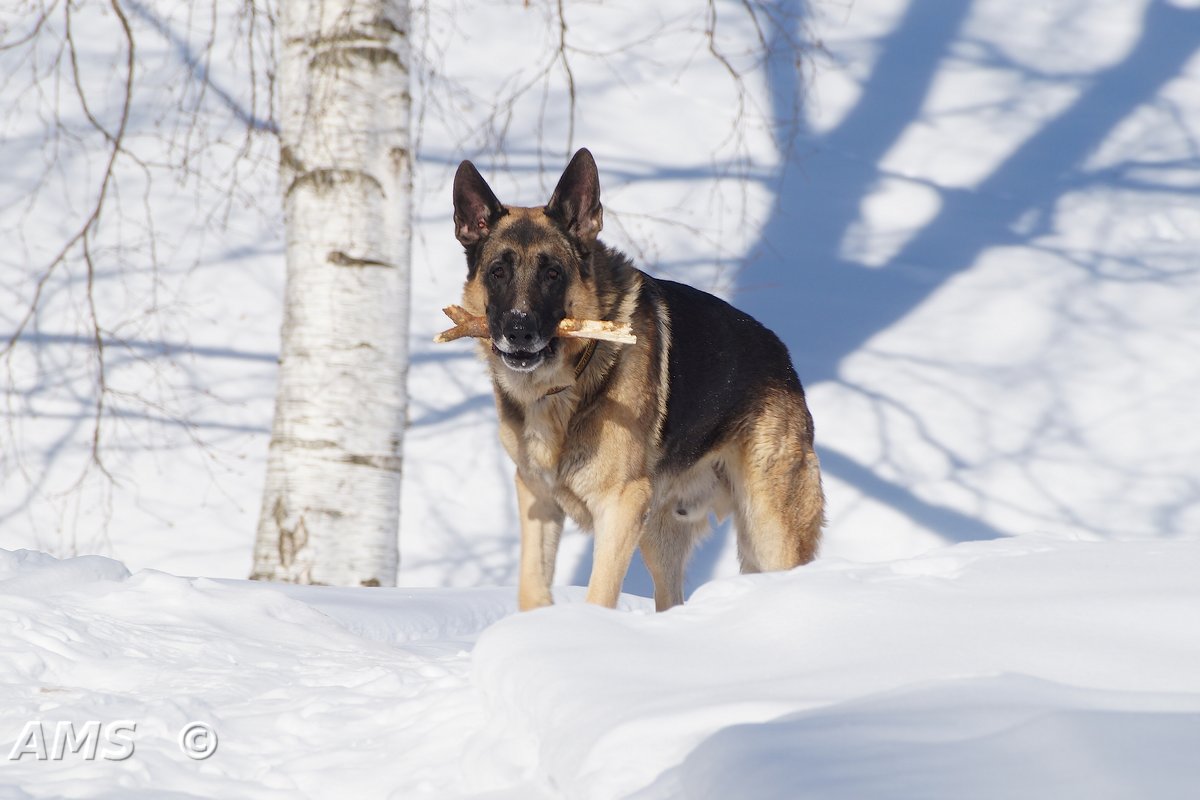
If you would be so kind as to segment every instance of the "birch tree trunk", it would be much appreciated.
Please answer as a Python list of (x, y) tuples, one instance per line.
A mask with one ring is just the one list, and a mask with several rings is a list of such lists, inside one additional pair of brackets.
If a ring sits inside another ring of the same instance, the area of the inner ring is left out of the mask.
[(408, 8), (407, 0), (287, 0), (279, 4), (281, 45), (278, 72), (281, 186), (285, 212), (287, 278), (278, 389), (252, 578), (289, 582), (346, 585), (394, 585), (397, 566), (402, 433), (405, 420), (411, 191)]

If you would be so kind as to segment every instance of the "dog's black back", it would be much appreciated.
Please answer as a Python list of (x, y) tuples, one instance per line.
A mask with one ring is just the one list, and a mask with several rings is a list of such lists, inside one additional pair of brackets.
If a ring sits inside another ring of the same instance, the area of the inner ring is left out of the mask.
[(665, 305), (673, 333), (669, 355), (670, 387), (662, 436), (661, 467), (676, 471), (691, 467), (701, 455), (716, 448), (732, 435), (760, 400), (761, 389), (774, 384), (804, 395), (786, 348), (776, 335), (756, 320), (721, 299), (688, 285), (662, 279), (647, 280), (646, 291), (657, 293)]

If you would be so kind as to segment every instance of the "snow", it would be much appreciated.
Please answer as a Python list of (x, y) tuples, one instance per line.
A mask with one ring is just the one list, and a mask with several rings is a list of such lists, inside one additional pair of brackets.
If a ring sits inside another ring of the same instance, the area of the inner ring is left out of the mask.
[[(406, 435), (398, 590), (276, 586), (245, 582), (265, 469), (282, 299), (282, 245), (272, 139), (250, 141), (252, 159), (234, 165), (251, 99), (243, 49), (227, 37), (247, 20), (222, 12), (193, 128), (174, 89), (194, 77), (209, 33), (189, 4), (129, 3), (141, 68), (129, 140), (148, 167), (125, 163), (115, 209), (97, 233), (95, 290), (110, 361), (101, 454), (114, 482), (89, 466), (96, 380), (82, 273), (61, 268), (47, 280), (42, 311), (4, 365), (0, 430), (0, 797), (794, 798), (1191, 797), (1200, 781), (1200, 433), (1193, 400), (1200, 395), (1200, 184), (1200, 4), (1146, 0), (812, 2), (803, 13), (804, 71), (796, 77), (783, 46), (764, 62), (739, 2), (719, 2), (715, 44), (745, 76), (739, 85), (708, 51), (707, 19), (685, 0), (565, 4), (577, 101), (572, 140), (553, 3), (433, 3), (416, 18), (419, 73), (409, 425)], [(542, 202), (574, 146), (591, 148), (602, 172), (606, 239), (650, 271), (720, 293), (773, 327), (788, 344), (809, 393), (831, 518), (819, 561), (789, 574), (738, 577), (730, 526), (720, 526), (690, 565), (686, 606), (652, 615), (646, 570), (635, 563), (618, 613), (582, 604), (591, 542), (569, 529), (559, 556), (555, 608), (515, 614), (517, 532), (510, 465), (498, 444), (488, 378), (468, 348), (429, 343), (464, 276), (450, 225), (449, 181), (460, 158), (472, 157), (505, 202)], [(7, 341), (34, 289), (32, 276), (84, 216), (104, 150), (66, 90), (63, 138), (46, 146), (45, 92), (31, 87), (56, 54), (49, 38), (34, 59), (3, 50), (1, 230), (0, 343)], [(5, 758), (30, 722), (136, 721), (136, 753), (126, 760)], [(121, 79), (112, 15), (84, 3), (73, 14), (94, 113), (113, 124)], [(191, 720), (212, 724), (220, 747), (207, 761), (183, 756), (176, 737)], [(190, 142), (203, 142), (183, 182), (152, 171)]]
[[(555, 607), (518, 615), (510, 588), (344, 590), (177, 577), (93, 556), (59, 560), (26, 551), (0, 551), (0, 646), (7, 679), (0, 691), (0, 750), (10, 751), (27, 721), (136, 721), (135, 753), (126, 761), (38, 760), (30, 754), (0, 763), (0, 782), (30, 797), (172, 796), (183, 797), (525, 797), (612, 798), (843, 797), (1182, 796), (1200, 777), (1194, 746), (1200, 743), (1199, 541), (1092, 543), (1025, 537), (966, 543), (880, 565), (829, 559), (786, 573), (728, 578), (705, 585), (686, 605), (657, 616), (646, 599), (627, 597), (617, 612), (586, 605), (579, 589), (562, 589)], [(220, 739), (210, 759), (191, 763), (179, 750), (176, 733), (192, 720), (208, 723)]]
[[(1043, 761), (1026, 777), (1042, 796), (1061, 796), (1114, 781), (1100, 796), (1120, 796), (1119, 786), (1143, 787), (1200, 776), (1200, 765), (1180, 754), (1171, 736), (1200, 736), (1200, 629), (1194, 576), (1200, 551), (1195, 543), (1165, 545), (1073, 543), (1031, 539), (963, 544), (910, 560), (867, 566), (831, 560), (788, 574), (729, 579), (704, 586), (684, 608), (656, 617), (616, 615), (585, 607), (508, 618), (485, 633), (475, 651), (476, 676), (503, 728), (493, 732), (497, 740), (527, 739), (526, 763), (538, 779), (574, 798), (626, 797), (653, 782), (645, 797), (890, 797), (971, 796), (1010, 768), (1015, 730), (1032, 725), (1038, 737), (1019, 751)], [(1088, 720), (1109, 711), (1137, 715), (1137, 728), (1170, 755), (1127, 764), (1105, 760), (1127, 735), (1115, 721), (1093, 729)], [(1083, 758), (1102, 760), (1108, 771), (1079, 774)], [(897, 771), (908, 750), (918, 750), (919, 762)], [(909, 782), (890, 786), (886, 777), (907, 775)], [(1021, 792), (1006, 784), (995, 796)]]

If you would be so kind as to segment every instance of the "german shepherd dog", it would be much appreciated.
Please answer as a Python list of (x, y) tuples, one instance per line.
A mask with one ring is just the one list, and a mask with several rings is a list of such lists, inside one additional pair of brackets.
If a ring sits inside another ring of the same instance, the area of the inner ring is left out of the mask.
[[(486, 317), (491, 340), (480, 340), (492, 377), (502, 443), (514, 463), (521, 532), (519, 603), (522, 610), (550, 604), (553, 571), (565, 514), (595, 536), (593, 565), (586, 600), (614, 607), (635, 548), (640, 547), (654, 583), (657, 610), (683, 603), (684, 567), (695, 541), (709, 530), (708, 514), (735, 515), (741, 572), (790, 569), (814, 558), (824, 518), (819, 462), (813, 448), (813, 422), (785, 345), (759, 322), (712, 295), (680, 283), (654, 278), (635, 268), (625, 255), (598, 242), (602, 218), (597, 167), (588, 149), (576, 152), (545, 207), (503, 206), (471, 162), (462, 161), (453, 183), (454, 233), (465, 249), (467, 269), (462, 305), (469, 313)], [(554, 337), (558, 322), (568, 317), (629, 323), (638, 341), (633, 345)]]

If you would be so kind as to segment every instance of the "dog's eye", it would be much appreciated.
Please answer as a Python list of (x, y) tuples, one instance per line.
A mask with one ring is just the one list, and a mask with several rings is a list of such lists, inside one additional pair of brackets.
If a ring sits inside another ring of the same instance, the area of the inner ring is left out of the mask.
[(489, 273), (492, 278), (496, 280), (503, 280), (506, 276), (506, 267), (501, 263), (496, 263), (490, 268)]
[(551, 266), (545, 270), (544, 275), (548, 281), (557, 281), (561, 276), (561, 271), (556, 267)]

